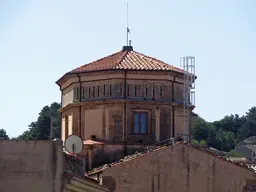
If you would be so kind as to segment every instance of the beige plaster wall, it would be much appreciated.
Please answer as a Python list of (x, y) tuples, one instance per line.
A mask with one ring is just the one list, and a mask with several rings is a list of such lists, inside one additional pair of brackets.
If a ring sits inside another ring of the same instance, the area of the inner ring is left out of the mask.
[(61, 192), (61, 178), (63, 170), (63, 160), (62, 143), (59, 141), (51, 142), (53, 141), (18, 141), (13, 140), (9, 141), (0, 141), (0, 192), (13, 192), (17, 191), (22, 192)]
[(64, 107), (70, 103), (73, 103), (74, 95), (74, 89), (73, 91), (74, 86), (72, 85), (66, 88), (66, 89), (62, 91), (62, 107)]
[(140, 157), (109, 168), (103, 171), (102, 176), (102, 183), (112, 188), (116, 192), (130, 192), (128, 191), (153, 192), (203, 192), (211, 191), (220, 192), (240, 192), (245, 191), (246, 184), (248, 179), (256, 179), (255, 173), (232, 163), (223, 160), (203, 151), (184, 144), (176, 144)]
[[(119, 90), (119, 88), (113, 88), (115, 86), (123, 86), (124, 80), (124, 72), (115, 72), (101, 72), (81, 74), (81, 82), (85, 89), (86, 87), (84, 98), (88, 96), (89, 86), (90, 88), (90, 95), (92, 90), (98, 90), (95, 99), (101, 99), (98, 101), (91, 101), (76, 103), (73, 107), (67, 106), (62, 109), (62, 117), (72, 114), (72, 133), (80, 136), (85, 140), (90, 139), (90, 135), (95, 135), (99, 139), (105, 139), (112, 142), (117, 143), (123, 142), (124, 136), (124, 102), (115, 100), (114, 104), (109, 104), (107, 86), (106, 89), (105, 98), (103, 101), (103, 87), (112, 84), (112, 97), (116, 94), (114, 90)], [(182, 101), (182, 93), (183, 85), (181, 84), (172, 82), (174, 78), (171, 73), (163, 72), (127, 72), (127, 83), (130, 87), (137, 85), (137, 90), (143, 90), (143, 86), (149, 86), (148, 90), (151, 90), (150, 85), (158, 85), (155, 91), (162, 92), (161, 97), (159, 94), (154, 102), (152, 101), (152, 97), (148, 96), (149, 101), (141, 102), (132, 101), (127, 103), (127, 135), (128, 143), (133, 143), (141, 140), (141, 136), (131, 135), (132, 123), (132, 110), (137, 108), (150, 110), (150, 124), (151, 134), (144, 136), (145, 144), (152, 144), (158, 141), (168, 139), (172, 136), (173, 126), (173, 114), (175, 112), (174, 121), (175, 135), (184, 133), (182, 111), (182, 105), (175, 106), (175, 111), (173, 112), (173, 106), (170, 102), (168, 103), (158, 102), (159, 97), (164, 100), (172, 98), (173, 94), (172, 89), (173, 84), (178, 89), (174, 89), (174, 93), (179, 95), (174, 97)], [(78, 77), (73, 76), (62, 85), (63, 94), (67, 92), (72, 87), (78, 86)], [(138, 91), (136, 96), (143, 100), (144, 96), (143, 91)], [(62, 132), (62, 140), (64, 141), (68, 134), (69, 133)], [(126, 97), (133, 100), (135, 92), (131, 93)], [(182, 79), (176, 78), (176, 81), (182, 82)], [(66, 125), (62, 123), (62, 131)], [(159, 85), (162, 85), (161, 90)], [(80, 112), (80, 106), (81, 108), (81, 115)], [(80, 120), (80, 114), (81, 116), (81, 123)]]
[[(166, 140), (173, 136), (173, 106), (169, 105), (152, 103), (134, 102), (127, 102), (127, 112), (126, 110), (127, 119), (126, 134), (127, 144), (139, 144), (138, 141), (143, 140), (144, 144), (149, 145), (153, 144), (159, 141)], [(116, 101), (116, 103), (89, 103), (81, 106), (81, 118), (82, 123), (81, 136), (83, 140), (91, 139), (91, 135), (96, 135), (96, 138), (106, 140), (115, 143), (123, 143), (124, 137), (124, 103)], [(65, 141), (65, 139), (69, 134), (65, 129), (70, 129), (71, 124), (69, 120), (69, 128), (68, 128), (64, 120), (65, 115), (70, 117), (73, 126), (72, 133), (79, 135), (80, 129), (80, 113), (79, 106), (76, 106), (64, 111), (62, 114), (63, 119), (62, 126), (62, 140)], [(133, 135), (133, 112), (137, 110), (146, 110), (149, 114), (149, 133), (146, 135)], [(175, 137), (180, 134), (185, 133), (184, 126), (183, 108), (176, 106), (174, 109), (174, 121)], [(72, 118), (68, 115), (72, 114)]]

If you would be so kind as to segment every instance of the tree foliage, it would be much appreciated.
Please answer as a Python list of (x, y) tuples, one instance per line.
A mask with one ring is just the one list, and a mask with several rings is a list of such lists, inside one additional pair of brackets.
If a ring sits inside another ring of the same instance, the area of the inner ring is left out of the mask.
[(52, 124), (52, 138), (60, 138), (60, 132), (61, 118), (58, 110), (62, 106), (58, 103), (54, 102), (49, 106), (44, 106), (40, 113), (39, 114), (38, 119), (30, 124), (28, 130), (27, 130), (21, 135), (16, 139), (27, 140), (49, 140), (50, 138), (51, 126)]
[(0, 129), (0, 140), (9, 140), (9, 137), (4, 129)]
[(234, 115), (225, 116), (224, 118), (218, 121), (210, 122), (206, 121), (200, 117), (193, 117), (192, 122), (192, 131), (193, 143), (197, 143), (198, 141), (199, 145), (201, 141), (205, 141), (207, 145), (223, 151), (229, 151), (234, 148), (236, 144), (242, 140), (251, 136), (256, 136), (256, 107), (252, 107), (244, 116), (240, 116), (236, 114)]

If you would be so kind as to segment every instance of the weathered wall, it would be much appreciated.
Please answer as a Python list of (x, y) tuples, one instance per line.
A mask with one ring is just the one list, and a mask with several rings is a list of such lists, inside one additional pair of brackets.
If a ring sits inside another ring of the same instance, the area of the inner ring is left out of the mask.
[(107, 133), (108, 131), (108, 137), (111, 142), (118, 143), (123, 142), (124, 134), (123, 130), (124, 131), (123, 127), (124, 121), (123, 122), (124, 115), (123, 110), (124, 112), (124, 106), (121, 102), (120, 104), (106, 105), (108, 112), (106, 115), (107, 120), (108, 122), (106, 128)]
[[(174, 107), (170, 105), (152, 102), (146, 103), (138, 101), (128, 101), (126, 110), (127, 120), (127, 131), (126, 136), (127, 140), (127, 144), (140, 144), (139, 141), (142, 140), (143, 144), (150, 145), (168, 139), (172, 137), (173, 123), (174, 123), (175, 133), (175, 137), (179, 134), (184, 133), (183, 122), (183, 113), (182, 108), (178, 106)], [(108, 102), (99, 104), (93, 103), (88, 103), (81, 107), (82, 127), (82, 132), (81, 136), (83, 140), (91, 139), (91, 135), (96, 135), (96, 138), (106, 140), (115, 143), (123, 143), (124, 133), (124, 103), (116, 101), (112, 103)], [(68, 135), (68, 126), (70, 124), (65, 123), (65, 117), (71, 114), (72, 116), (73, 134), (79, 134), (80, 120), (79, 121), (80, 115), (79, 106), (75, 107), (71, 107), (62, 113), (63, 118), (62, 127), (62, 140), (64, 141)], [(139, 110), (147, 111), (149, 116), (148, 120), (149, 128), (148, 134), (140, 135), (133, 134), (133, 113)], [(173, 120), (173, 111), (174, 113), (174, 122)]]
[(161, 141), (169, 139), (171, 137), (172, 137), (173, 119), (173, 107), (171, 106), (167, 106), (165, 107), (161, 107), (160, 110), (160, 139)]
[[(81, 155), (81, 158), (83, 158), (85, 162), (85, 170), (87, 171), (92, 169), (93, 168), (101, 166), (105, 164), (114, 163), (112, 162), (118, 161), (124, 157), (124, 145), (122, 144), (110, 144), (100, 145), (94, 144), (96, 145), (88, 145), (84, 146), (83, 151)], [(145, 150), (144, 146), (140, 145), (127, 145), (127, 155), (131, 155), (137, 152), (145, 151)], [(148, 148), (152, 148), (153, 149), (157, 147), (155, 146), (147, 146)]]
[(66, 88), (66, 89), (62, 91), (62, 107), (64, 107), (70, 103), (73, 103), (74, 99), (74, 92), (73, 88), (74, 89), (73, 85), (70, 86)]
[[(79, 129), (80, 125), (79, 118), (79, 107), (70, 107), (63, 111), (62, 114), (62, 123), (61, 138), (64, 143), (65, 139), (69, 136), (69, 131), (67, 131), (71, 128), (69, 126), (73, 125), (72, 126), (72, 134), (79, 135)], [(71, 116), (73, 117), (69, 119), (70, 120), (72, 119), (72, 122), (68, 121), (68, 119), (69, 116)]]
[(85, 115), (84, 116), (84, 132), (85, 132), (84, 136), (85, 140), (87, 140), (91, 138), (91, 135), (95, 135), (97, 137), (95, 138), (104, 139), (103, 134), (103, 129), (102, 131), (103, 126), (102, 122), (103, 122), (102, 114), (103, 116), (102, 110), (103, 112), (102, 108), (96, 108), (94, 109), (88, 109), (84, 111)]
[(22, 192), (61, 192), (61, 179), (63, 168), (63, 160), (62, 143), (59, 141), (17, 141), (14, 140), (10, 141), (0, 141), (0, 192), (13, 192), (17, 191)]
[(174, 122), (175, 132), (175, 136), (182, 134), (189, 134), (189, 132), (186, 132), (189, 130), (185, 130), (184, 127), (184, 113), (183, 108), (179, 107), (181, 108), (175, 107), (174, 112), (175, 116), (174, 114), (175, 121)]
[(124, 154), (123, 149), (123, 145), (98, 145), (100, 146), (95, 146), (93, 147), (92, 156), (92, 167), (94, 168), (100, 166), (104, 164), (110, 163), (114, 161), (116, 161), (122, 158)]
[(103, 171), (102, 176), (102, 180), (103, 184), (107, 185), (111, 188), (115, 188), (115, 192), (126, 192), (130, 191), (151, 192), (201, 192), (213, 191), (218, 192), (240, 192), (244, 191), (247, 179), (256, 179), (255, 173), (244, 168), (238, 166), (230, 162), (220, 159), (213, 155), (184, 144), (175, 144), (177, 145), (167, 147), (150, 153), (129, 161), (111, 167)]
[[(168, 139), (172, 136), (173, 122), (173, 113), (175, 114), (174, 119), (176, 134), (183, 133), (183, 116), (182, 118), (177, 109), (182, 107), (176, 104), (182, 102), (183, 90), (182, 79), (176, 78), (174, 83), (174, 74), (165, 72), (143, 72), (129, 71), (127, 74), (126, 84), (127, 82), (126, 91), (128, 101), (127, 108), (127, 142), (131, 144), (138, 144), (138, 140), (143, 140), (144, 144), (151, 144), (163, 140)], [(76, 98), (76, 102), (73, 107), (67, 106), (62, 109), (62, 118), (72, 113), (73, 134), (77, 134), (85, 140), (90, 139), (90, 135), (95, 135), (99, 139), (105, 139), (114, 143), (119, 143), (123, 142), (124, 136), (124, 102), (122, 101), (124, 94), (124, 72), (112, 72), (108, 72), (90, 73), (81, 75), (81, 90), (81, 103), (77, 103), (77, 96), (80, 96), (78, 89), (79, 85), (77, 77), (71, 78), (61, 86), (63, 90), (63, 107), (70, 101), (71, 96), (67, 95), (73, 89), (72, 95)], [(149, 120), (150, 128), (150, 133), (147, 135), (132, 135), (133, 124), (133, 115), (132, 111), (137, 108), (147, 110), (150, 116)], [(64, 141), (68, 135), (67, 131), (63, 131), (65, 128), (65, 123), (62, 123), (62, 140)], [(173, 112), (171, 100), (177, 110)], [(160, 107), (159, 111), (155, 110)], [(80, 121), (81, 114), (81, 123)]]

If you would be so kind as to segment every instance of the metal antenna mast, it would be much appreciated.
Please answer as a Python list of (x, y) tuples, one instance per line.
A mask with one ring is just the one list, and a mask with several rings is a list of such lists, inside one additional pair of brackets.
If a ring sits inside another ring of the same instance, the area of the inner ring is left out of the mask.
[(191, 123), (190, 125), (191, 119), (191, 106), (195, 106), (195, 90), (194, 92), (195, 86), (195, 57), (191, 56), (185, 56), (187, 57), (182, 57), (180, 61), (181, 65), (182, 66), (184, 71), (183, 82), (184, 87), (183, 90), (183, 102), (184, 128), (184, 132), (183, 137), (184, 141), (189, 142), (190, 142), (191, 132), (190, 134), (191, 128)]
[(129, 36), (130, 32), (128, 20), (129, 20), (129, 13), (128, 0), (127, 2), (127, 27), (126, 31), (127, 29), (126, 33), (127, 37), (126, 36), (127, 40), (127, 46), (131, 46), (130, 43), (131, 45), (131, 41), (129, 41)]

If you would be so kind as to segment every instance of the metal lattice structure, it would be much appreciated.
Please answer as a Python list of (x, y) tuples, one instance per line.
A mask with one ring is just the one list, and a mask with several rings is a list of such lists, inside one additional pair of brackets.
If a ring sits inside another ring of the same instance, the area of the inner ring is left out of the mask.
[(182, 135), (185, 142), (190, 142), (190, 137), (191, 133), (190, 132), (191, 112), (191, 106), (195, 106), (195, 90), (194, 92), (195, 86), (195, 77), (196, 79), (195, 72), (195, 57), (191, 56), (185, 56), (187, 57), (183, 57), (180, 59), (180, 63), (183, 68), (184, 72), (183, 81), (183, 105), (184, 129), (184, 134)]

